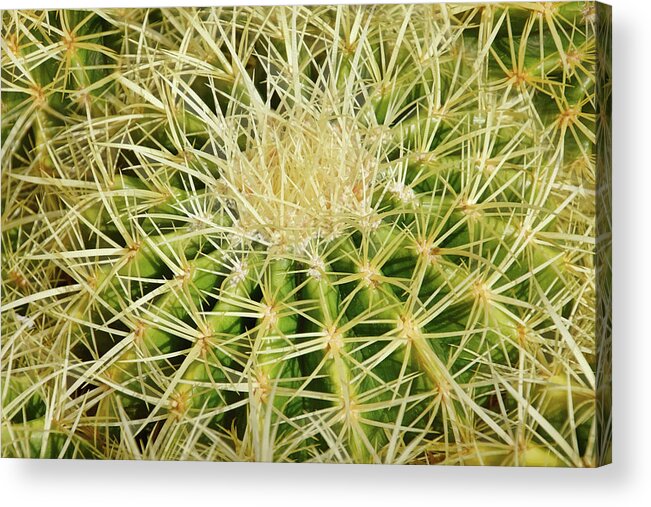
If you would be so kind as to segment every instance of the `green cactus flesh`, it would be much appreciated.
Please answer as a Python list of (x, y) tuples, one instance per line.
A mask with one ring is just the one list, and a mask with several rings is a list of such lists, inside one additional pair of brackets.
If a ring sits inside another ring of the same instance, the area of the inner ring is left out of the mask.
[(470, 4), (3, 12), (2, 113), (2, 452), (4, 456), (324, 462), (592, 466), (608, 461), (596, 398), (598, 361), (595, 260), (598, 149), (608, 128), (608, 10), (591, 3)]

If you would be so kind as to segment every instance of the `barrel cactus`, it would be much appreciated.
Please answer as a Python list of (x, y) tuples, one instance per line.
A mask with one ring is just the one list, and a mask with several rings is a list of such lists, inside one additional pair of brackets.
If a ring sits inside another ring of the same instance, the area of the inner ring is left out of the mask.
[(608, 375), (609, 213), (609, 11), (598, 3), (562, 3), (203, 8), (2, 12), (2, 452), (3, 456), (125, 459), (594, 466), (609, 461)]

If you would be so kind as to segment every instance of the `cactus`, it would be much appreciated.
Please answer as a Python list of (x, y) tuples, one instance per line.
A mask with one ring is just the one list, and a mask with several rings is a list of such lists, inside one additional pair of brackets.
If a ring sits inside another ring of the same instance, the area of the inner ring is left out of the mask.
[(608, 10), (591, 3), (487, 4), (206, 8), (3, 12), (2, 101), (2, 330), (2, 455), (9, 456), (125, 459), (596, 466), (609, 460), (607, 423), (600, 423), (597, 393), (606, 358), (600, 351), (595, 270), (597, 164), (608, 160), (596, 150), (608, 141)]

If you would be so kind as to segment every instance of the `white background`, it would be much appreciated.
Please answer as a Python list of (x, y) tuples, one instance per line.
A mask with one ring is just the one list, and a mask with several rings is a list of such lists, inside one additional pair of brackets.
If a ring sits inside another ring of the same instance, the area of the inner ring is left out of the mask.
[[(0, 460), (0, 505), (68, 506), (73, 505), (197, 505), (254, 505), (267, 507), (275, 505), (395, 505), (404, 506), (460, 505), (548, 507), (620, 505), (651, 506), (651, 332), (645, 318), (651, 317), (651, 248), (649, 220), (651, 213), (651, 113), (649, 105), (651, 92), (651, 3), (647, 0), (613, 0), (614, 68), (614, 392), (614, 465), (594, 470), (527, 469), (248, 464)], [(29, 0), (0, 0), (1, 8), (86, 7), (125, 7), (216, 4), (215, 0), (133, 0), (38, 1)]]

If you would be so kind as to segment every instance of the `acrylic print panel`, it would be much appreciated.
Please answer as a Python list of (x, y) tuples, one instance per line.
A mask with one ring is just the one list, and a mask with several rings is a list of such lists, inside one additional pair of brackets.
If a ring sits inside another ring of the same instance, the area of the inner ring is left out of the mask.
[(591, 467), (610, 462), (610, 7), (590, 2), (565, 3), (465, 4), (3, 11), (2, 22), (2, 456), (11, 457)]

